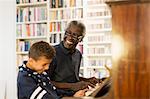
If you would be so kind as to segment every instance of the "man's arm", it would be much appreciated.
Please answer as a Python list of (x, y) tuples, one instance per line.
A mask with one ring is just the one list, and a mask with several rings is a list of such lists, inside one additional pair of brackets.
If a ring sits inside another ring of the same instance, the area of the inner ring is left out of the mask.
[(79, 77), (80, 81), (90, 82), (91, 84), (96, 85), (97, 83), (101, 83), (103, 81), (100, 79), (98, 79), (94, 77), (89, 78)]
[(52, 81), (50, 82), (55, 85), (57, 88), (64, 89), (70, 89), (73, 85), (73, 83), (64, 83)]
[(75, 91), (81, 90), (87, 88), (89, 87), (87, 86), (91, 86), (94, 87), (94, 85), (89, 82), (82, 81), (74, 83), (64, 83), (52, 81), (50, 82), (53, 83), (57, 88), (64, 89), (69, 89)]

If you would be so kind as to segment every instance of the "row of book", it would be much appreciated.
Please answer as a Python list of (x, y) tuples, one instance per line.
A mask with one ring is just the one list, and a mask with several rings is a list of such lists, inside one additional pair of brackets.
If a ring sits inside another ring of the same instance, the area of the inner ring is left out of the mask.
[(25, 52), (29, 51), (30, 48), (32, 44), (38, 41), (41, 41), (43, 39), (39, 39), (35, 40), (21, 40), (17, 41), (17, 46), (18, 44), (17, 48), (17, 52)]
[(50, 33), (49, 42), (53, 44), (56, 43), (57, 43), (57, 44), (63, 40), (64, 34), (65, 33), (53, 33), (55, 34)]
[[(88, 11), (87, 12), (87, 17), (91, 18), (92, 17), (98, 17), (107, 16), (111, 16), (111, 14), (109, 10), (105, 10), (99, 11), (96, 9), (95, 8), (92, 12)], [(97, 11), (94, 11), (95, 10)]]
[(105, 58), (94, 58), (88, 59), (88, 66), (101, 66), (101, 67), (105, 65), (106, 65), (110, 66), (112, 63), (111, 57), (107, 58), (109, 57)]
[(81, 8), (75, 8), (73, 9), (68, 9), (54, 10), (50, 10), (50, 20), (55, 20), (68, 19), (81, 18), (83, 18), (83, 9)]
[(87, 28), (93, 30), (91, 29), (96, 29), (94, 30), (99, 29), (109, 29), (113, 26), (111, 26), (111, 22), (108, 21), (104, 22), (99, 21), (99, 23), (92, 24), (88, 24), (87, 27)]
[(50, 22), (49, 31), (52, 32), (59, 32), (64, 31), (67, 25), (67, 21), (64, 21), (60, 22)]
[(18, 45), (18, 52), (24, 52), (29, 51), (30, 45), (31, 47), (31, 41), (27, 41), (21, 40), (23, 41), (19, 41), (17, 45)]
[(103, 4), (108, 0), (88, 0), (87, 3), (89, 5), (95, 5), (99, 4)]
[(40, 21), (47, 20), (47, 11), (46, 7), (27, 7), (23, 8), (17, 8), (17, 13), (16, 17), (17, 15), (16, 21), (19, 22), (29, 22)]
[(45, 36), (47, 32), (47, 24), (18, 24), (16, 27), (16, 31), (17, 37), (22, 37), (37, 36)]
[(83, 4), (83, 0), (50, 0), (50, 8), (56, 8), (69, 7), (76, 7), (84, 5)]
[(101, 54), (102, 55), (107, 54), (111, 54), (111, 45), (102, 45), (98, 47), (88, 47), (87, 50), (87, 54), (93, 54), (91, 55), (95, 54), (99, 54), (97, 55)]
[(28, 55), (26, 54), (22, 55), (17, 55), (17, 65), (20, 66), (23, 64), (23, 61), (27, 61), (28, 59)]
[[(112, 33), (107, 32), (109, 33), (101, 33), (98, 35), (91, 35), (87, 37), (88, 41), (88, 42), (92, 43), (93, 42), (103, 43), (107, 42), (111, 42), (112, 37), (111, 34)], [(91, 34), (93, 34), (92, 32)]]
[(16, 4), (20, 4), (29, 3), (34, 3), (48, 1), (46, 0), (16, 0)]

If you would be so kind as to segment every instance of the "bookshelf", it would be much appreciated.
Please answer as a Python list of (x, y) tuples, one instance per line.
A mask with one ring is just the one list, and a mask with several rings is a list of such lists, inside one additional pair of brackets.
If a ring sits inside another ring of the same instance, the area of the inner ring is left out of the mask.
[(27, 58), (28, 51), (31, 45), (35, 42), (41, 40), (47, 41), (47, 16), (48, 18), (47, 11), (47, 7), (48, 5), (46, 0), (17, 0), (16, 3), (16, 42), (17, 48), (16, 46), (17, 61), (17, 65), (21, 65), (22, 64), (22, 60), (26, 60)]
[(16, 45), (17, 65), (21, 65), (23, 60), (27, 59), (27, 54), (31, 44), (37, 41), (42, 40), (46, 41), (53, 45), (59, 44), (59, 42), (64, 39), (63, 38), (66, 26), (71, 20), (77, 20), (83, 22), (86, 26), (86, 31), (87, 29), (86, 35), (82, 42), (81, 42), (77, 45), (77, 49), (82, 53), (83, 57), (81, 64), (80, 73), (81, 76), (86, 77), (90, 77), (94, 75), (99, 78), (99, 77), (103, 77), (99, 75), (107, 76), (106, 69), (105, 71), (104, 65), (108, 65), (111, 66), (111, 14), (109, 9), (105, 3), (104, 4), (105, 0), (17, 0), (16, 5), (16, 39)]
[(109, 8), (105, 3), (106, 0), (87, 0), (86, 4), (85, 5), (86, 9), (84, 10), (85, 16), (85, 20), (87, 31), (86, 29), (86, 34), (83, 44), (84, 42), (83, 46), (84, 50), (83, 49), (84, 55), (83, 53), (84, 59), (83, 58), (84, 64), (84, 77), (90, 77), (94, 76), (98, 78), (102, 78), (108, 76), (109, 76), (109, 72), (106, 70), (105, 65), (106, 65), (109, 67), (113, 66), (112, 65), (112, 61), (111, 46), (112, 48), (111, 39), (111, 13)]

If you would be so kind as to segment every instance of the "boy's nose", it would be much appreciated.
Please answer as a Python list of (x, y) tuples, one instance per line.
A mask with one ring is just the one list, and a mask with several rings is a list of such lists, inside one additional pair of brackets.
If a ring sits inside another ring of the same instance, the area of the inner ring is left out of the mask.
[(44, 69), (47, 70), (49, 69), (49, 65), (46, 65)]

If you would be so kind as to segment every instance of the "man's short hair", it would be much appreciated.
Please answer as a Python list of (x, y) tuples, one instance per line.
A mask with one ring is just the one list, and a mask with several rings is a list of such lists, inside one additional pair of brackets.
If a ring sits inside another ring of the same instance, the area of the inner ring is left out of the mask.
[(76, 26), (80, 29), (80, 33), (82, 33), (83, 38), (85, 35), (86, 29), (84, 24), (79, 21), (73, 20), (75, 21), (71, 21), (68, 25), (66, 29), (67, 30), (72, 26)]

